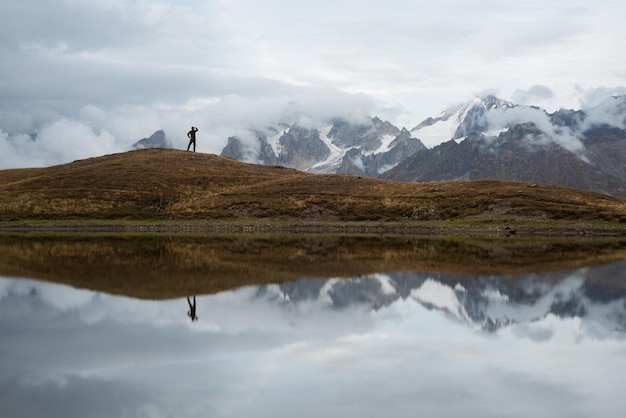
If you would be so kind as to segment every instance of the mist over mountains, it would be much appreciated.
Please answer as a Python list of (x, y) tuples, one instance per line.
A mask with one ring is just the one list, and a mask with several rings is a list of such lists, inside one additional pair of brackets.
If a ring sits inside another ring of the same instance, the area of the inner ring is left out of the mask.
[[(188, 114), (172, 112), (144, 115), (128, 110), (125, 114), (109, 113), (94, 106), (82, 108), (79, 119), (49, 117), (48, 123), (25, 131), (17, 128), (0, 132), (0, 168), (15, 168), (48, 166), (96, 156), (143, 148), (187, 148), (186, 133), (191, 125), (200, 126), (198, 152), (219, 154), (247, 162), (285, 166), (316, 173), (346, 173), (408, 182), (492, 179), (559, 185), (598, 192), (618, 197), (626, 197), (625, 96), (610, 96), (603, 101), (596, 99), (585, 103), (582, 110), (561, 109), (551, 113), (539, 107), (519, 104), (488, 95), (443, 109), (433, 109), (433, 115), (414, 125), (399, 127), (379, 116), (369, 117), (379, 112), (352, 97), (335, 96), (331, 103), (317, 96), (305, 103), (281, 103), (273, 111), (247, 106), (240, 101), (231, 102), (226, 113), (212, 107), (194, 115), (191, 123)], [(15, 122), (20, 119), (4, 113), (2, 120)]]
[(285, 166), (316, 173), (347, 173), (403, 181), (448, 181), (466, 179), (499, 179), (558, 185), (599, 192), (620, 197), (626, 196), (626, 96), (611, 96), (599, 105), (584, 111), (562, 109), (552, 113), (538, 107), (519, 105), (487, 95), (447, 109), (435, 116), (426, 119), (409, 130), (374, 117), (355, 122), (338, 118), (321, 124), (304, 123), (281, 124), (250, 130), (249, 135), (229, 137), (221, 155), (248, 162)]

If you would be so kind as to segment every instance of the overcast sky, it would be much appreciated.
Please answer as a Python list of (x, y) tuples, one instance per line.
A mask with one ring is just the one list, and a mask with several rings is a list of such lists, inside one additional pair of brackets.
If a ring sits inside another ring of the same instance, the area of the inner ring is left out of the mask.
[[(0, 168), (53, 164), (77, 158), (125, 150), (136, 141), (163, 128), (177, 146), (186, 147), (186, 132), (192, 124), (199, 127), (198, 151), (220, 153), (228, 136), (249, 126), (284, 119), (287, 114), (308, 113), (311, 117), (376, 115), (409, 129), (452, 105), (488, 91), (523, 104), (539, 105), (555, 111), (558, 107), (578, 108), (597, 103), (611, 94), (626, 93), (626, 64), (622, 52), (626, 31), (622, 21), (626, 13), (626, 3), (615, 0), (570, 0), (509, 2), (503, 0), (375, 1), (365, 0), (298, 2), (283, 0), (0, 0)], [(42, 141), (36, 148), (28, 139), (37, 134)]]

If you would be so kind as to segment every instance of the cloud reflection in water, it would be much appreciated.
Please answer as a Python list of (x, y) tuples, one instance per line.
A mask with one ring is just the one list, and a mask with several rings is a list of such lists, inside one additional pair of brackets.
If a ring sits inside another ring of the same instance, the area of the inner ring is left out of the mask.
[(378, 274), (349, 280), (312, 280), (243, 289), (209, 296), (196, 296), (199, 322), (188, 321), (188, 300), (144, 301), (27, 280), (0, 279), (0, 409), (3, 417), (59, 416), (206, 417), (225, 416), (288, 417), (347, 416), (544, 416), (617, 417), (622, 409), (620, 385), (626, 366), (626, 304), (621, 288), (604, 290), (595, 278), (604, 273), (624, 271), (622, 263), (555, 274), (497, 277), (415, 273)]

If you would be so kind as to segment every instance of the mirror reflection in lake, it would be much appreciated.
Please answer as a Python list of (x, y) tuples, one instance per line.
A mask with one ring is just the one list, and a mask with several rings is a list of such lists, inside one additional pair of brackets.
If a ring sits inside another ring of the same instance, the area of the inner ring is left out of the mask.
[[(596, 266), (549, 272), (504, 275), (412, 272), (373, 273), (351, 278), (302, 279), (258, 286), (248, 286), (208, 295), (193, 295), (155, 301), (82, 290), (54, 283), (7, 277), (0, 278), (0, 416), (10, 418), (45, 417), (411, 417), (615, 417), (623, 415), (624, 399), (622, 383), (626, 368), (626, 261), (616, 261)], [(190, 321), (191, 305), (199, 320)]]

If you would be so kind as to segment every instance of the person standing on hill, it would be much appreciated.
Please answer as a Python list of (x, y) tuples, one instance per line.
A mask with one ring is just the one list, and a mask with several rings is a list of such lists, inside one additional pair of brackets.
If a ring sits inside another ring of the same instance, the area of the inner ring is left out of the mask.
[(198, 128), (192, 126), (190, 131), (189, 131), (187, 135), (190, 140), (187, 149), (188, 152), (190, 148), (193, 143), (193, 152), (195, 152), (196, 146), (196, 133), (198, 130)]

